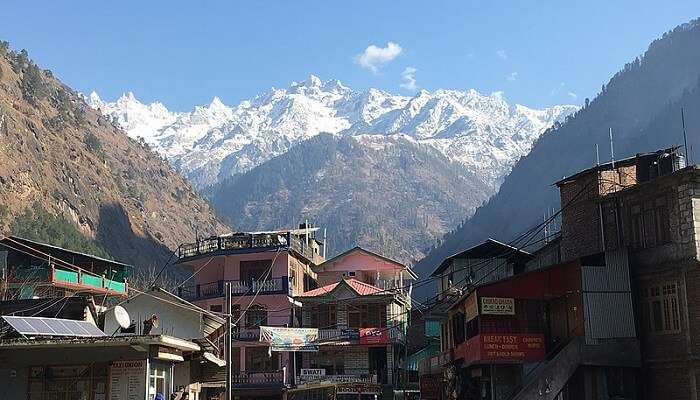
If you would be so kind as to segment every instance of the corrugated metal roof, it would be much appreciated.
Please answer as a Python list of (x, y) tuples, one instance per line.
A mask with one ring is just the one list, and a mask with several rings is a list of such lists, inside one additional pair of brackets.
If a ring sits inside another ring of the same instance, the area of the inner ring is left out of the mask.
[(334, 291), (339, 284), (344, 284), (355, 292), (361, 296), (373, 295), (384, 292), (384, 290), (353, 278), (350, 278), (312, 290), (302, 293), (296, 297), (316, 297), (325, 295)]

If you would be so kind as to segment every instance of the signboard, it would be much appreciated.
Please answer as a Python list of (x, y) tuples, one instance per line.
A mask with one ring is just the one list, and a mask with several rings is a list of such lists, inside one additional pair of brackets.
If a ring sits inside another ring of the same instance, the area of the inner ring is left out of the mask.
[(363, 345), (388, 344), (388, 332), (386, 328), (359, 328), (359, 344)]
[(115, 361), (110, 364), (110, 400), (143, 400), (146, 395), (146, 360), (128, 360), (126, 361)]
[(359, 383), (354, 383), (350, 384), (341, 384), (336, 387), (336, 394), (354, 394), (358, 395), (363, 394), (377, 395), (381, 394), (381, 386), (377, 384)]
[(269, 343), (272, 351), (294, 351), (292, 352), (300, 351), (313, 352), (319, 350), (318, 339), (318, 328), (295, 328), (273, 327), (260, 326), (260, 341)]
[(466, 322), (470, 321), (478, 316), (479, 312), (476, 293), (473, 293), (469, 296), (468, 296), (465, 302), (465, 316)]
[(359, 340), (359, 333), (358, 329), (341, 329), (341, 339), (344, 340), (355, 341)]
[(543, 360), (546, 355), (544, 341), (544, 335), (540, 334), (480, 334), (466, 341), (455, 349), (455, 359), (463, 358), (467, 364), (483, 361), (494, 361), (527, 362)]
[(325, 369), (312, 369), (302, 368), (300, 372), (300, 378), (302, 381), (313, 380), (318, 380), (323, 379), (324, 376), (325, 378)]
[(481, 297), (481, 313), (487, 315), (515, 315), (515, 306), (513, 298), (487, 297)]

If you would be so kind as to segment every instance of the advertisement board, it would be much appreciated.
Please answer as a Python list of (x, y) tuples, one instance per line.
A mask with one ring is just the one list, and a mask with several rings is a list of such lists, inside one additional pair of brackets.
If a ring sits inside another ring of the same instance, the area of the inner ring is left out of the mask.
[(115, 361), (111, 363), (109, 372), (110, 380), (110, 400), (143, 400), (146, 395), (146, 360), (125, 360), (123, 361)]
[(515, 315), (515, 304), (513, 298), (487, 297), (481, 297), (481, 313), (485, 315)]
[(477, 300), (477, 293), (472, 293), (465, 301), (465, 318), (467, 322), (473, 319), (478, 316), (479, 310)]
[(496, 361), (525, 362), (538, 361), (544, 359), (546, 355), (544, 340), (544, 335), (540, 334), (482, 334), (473, 337), (463, 343), (455, 349), (455, 359), (463, 359), (468, 363), (472, 363), (482, 361)]
[(318, 337), (318, 328), (296, 328), (274, 327), (260, 326), (260, 341), (269, 343), (272, 351), (282, 352), (283, 351), (297, 351), (314, 352), (319, 350)]
[(363, 345), (388, 344), (388, 333), (387, 328), (359, 328), (359, 344)]

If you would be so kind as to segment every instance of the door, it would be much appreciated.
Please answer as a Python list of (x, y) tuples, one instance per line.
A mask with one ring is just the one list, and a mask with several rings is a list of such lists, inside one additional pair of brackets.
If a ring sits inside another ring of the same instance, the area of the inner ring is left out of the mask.
[(369, 347), (369, 369), (370, 375), (377, 375), (378, 383), (384, 384), (388, 384), (387, 353), (387, 347)]

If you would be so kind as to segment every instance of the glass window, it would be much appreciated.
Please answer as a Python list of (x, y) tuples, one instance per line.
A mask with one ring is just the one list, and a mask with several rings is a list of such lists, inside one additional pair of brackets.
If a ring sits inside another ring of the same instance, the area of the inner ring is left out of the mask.
[(169, 387), (169, 373), (170, 367), (166, 364), (151, 361), (149, 375), (149, 399), (154, 399), (157, 393), (163, 394), (167, 399), (170, 394)]
[(678, 295), (678, 286), (675, 282), (671, 282), (660, 285), (647, 287), (640, 290), (642, 317), (643, 326), (647, 328), (650, 333), (675, 333), (680, 332), (680, 313)]

